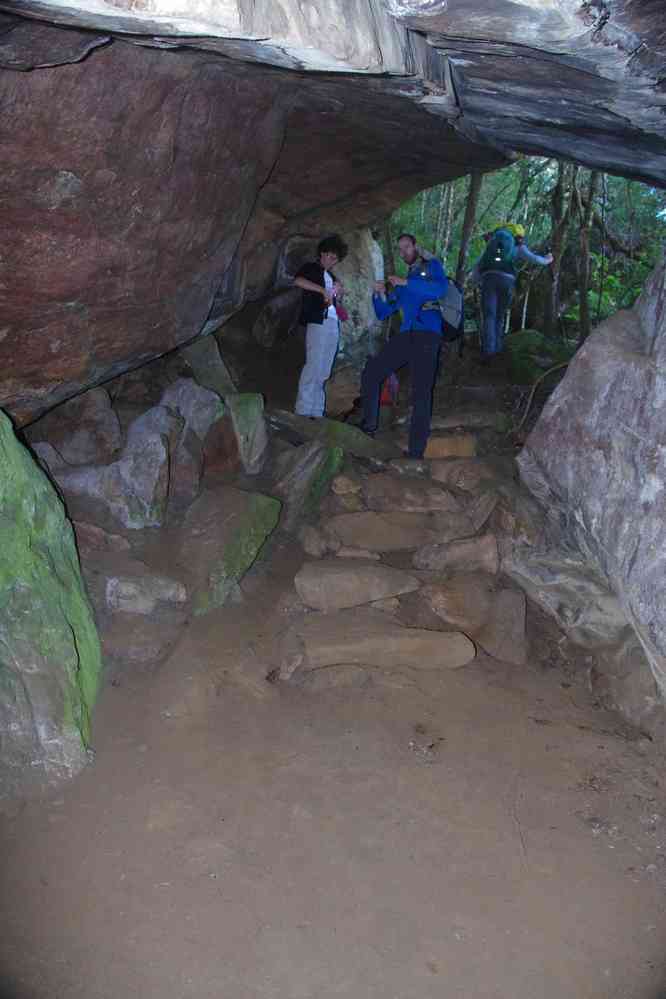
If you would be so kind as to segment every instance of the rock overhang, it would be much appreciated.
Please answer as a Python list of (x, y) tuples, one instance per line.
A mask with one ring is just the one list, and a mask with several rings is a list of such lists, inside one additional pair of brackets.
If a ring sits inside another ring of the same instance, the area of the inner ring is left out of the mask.
[(423, 87), (389, 87), (393, 94), (420, 102), (425, 109), (452, 122), (462, 135), (509, 155), (512, 150), (563, 157), (662, 186), (666, 180), (666, 20), (660, 0), (638, 4), (633, 0), (375, 0), (350, 5), (349, 0), (321, 0), (317, 7), (288, 1), (258, 4), (251, 0), (201, 0), (193, 15), (189, 4), (175, 0), (147, 0), (139, 5), (130, 0), (84, 0), (76, 4), (63, 0), (5, 0), (0, 6), (8, 22), (13, 14), (133, 40), (139, 44), (165, 48), (189, 47), (292, 71), (404, 78)]
[(567, 158), (656, 184), (666, 184), (666, 44), (660, 3), (579, 3), (572, 0), (448, 0), (368, 0), (350, 7), (348, 0), (323, 0), (318, 9), (292, 4), (223, 3), (201, 0), (196, 21), (176, 2), (0, 2), (0, 82), (7, 110), (0, 138), (4, 158), (3, 201), (7, 269), (0, 358), (0, 404), (22, 425), (59, 402), (221, 326), (242, 305), (267, 293), (280, 271), (279, 257), (290, 236), (316, 237), (323, 231), (351, 229), (372, 222), (418, 191), (476, 169), (487, 172), (507, 164), (516, 150)]

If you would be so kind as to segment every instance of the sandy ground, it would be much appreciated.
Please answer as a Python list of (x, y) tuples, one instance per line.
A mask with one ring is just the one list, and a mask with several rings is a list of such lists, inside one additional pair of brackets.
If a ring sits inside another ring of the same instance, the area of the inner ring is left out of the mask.
[(340, 996), (368, 999), (562, 999), (658, 999), (666, 994), (666, 802), (662, 787), (663, 761), (649, 742), (634, 738), (614, 717), (595, 709), (582, 683), (544, 656), (522, 669), (481, 658), (456, 673), (419, 673), (419, 687), (397, 676), (361, 687), (309, 691), (267, 684), (264, 679), (291, 612), (297, 553), (286, 545), (245, 580), (246, 602), (191, 625), (170, 660), (156, 674), (115, 675), (104, 690), (96, 715), (95, 762), (78, 779), (48, 796), (8, 810), (1, 823), (2, 876), (1, 999), (190, 999), (330, 999)]

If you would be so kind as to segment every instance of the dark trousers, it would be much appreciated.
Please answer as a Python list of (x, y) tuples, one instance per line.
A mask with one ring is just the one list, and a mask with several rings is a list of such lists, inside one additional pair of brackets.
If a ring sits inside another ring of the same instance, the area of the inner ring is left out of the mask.
[(364, 369), (361, 382), (363, 402), (363, 419), (366, 429), (373, 430), (378, 426), (380, 394), (382, 384), (388, 375), (406, 365), (410, 367), (412, 390), (412, 414), (409, 437), (409, 455), (413, 457), (423, 457), (430, 431), (433, 391), (442, 339), (440, 334), (427, 331), (407, 331), (396, 334), (384, 346), (378, 355), (369, 358)]
[(488, 272), (482, 276), (481, 293), (483, 316), (482, 350), (484, 354), (491, 355), (501, 352), (503, 348), (505, 320), (507, 310), (510, 305), (516, 282), (514, 276), (497, 272)]

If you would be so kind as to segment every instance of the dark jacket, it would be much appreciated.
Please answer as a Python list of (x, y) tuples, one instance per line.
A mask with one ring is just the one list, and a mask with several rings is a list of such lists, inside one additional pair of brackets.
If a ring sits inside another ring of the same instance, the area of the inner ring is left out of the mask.
[[(329, 306), (321, 293), (302, 290), (302, 304), (299, 322), (304, 325), (310, 323), (323, 324)], [(310, 262), (303, 265), (295, 276), (304, 278), (325, 288), (324, 270), (318, 262)], [(329, 271), (330, 275), (335, 282), (335, 276)]]

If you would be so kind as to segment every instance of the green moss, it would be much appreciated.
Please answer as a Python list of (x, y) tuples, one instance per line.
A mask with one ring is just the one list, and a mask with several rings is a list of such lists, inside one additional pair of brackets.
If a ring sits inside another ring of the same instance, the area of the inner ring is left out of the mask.
[(308, 516), (316, 512), (323, 497), (329, 489), (331, 481), (341, 469), (344, 463), (344, 451), (340, 446), (326, 448), (325, 458), (319, 466), (308, 491), (303, 508), (303, 514)]
[(506, 339), (506, 347), (509, 357), (511, 381), (515, 384), (531, 384), (547, 369), (549, 362), (553, 365), (569, 360), (577, 349), (576, 344), (571, 341), (546, 337), (543, 333), (535, 330), (524, 330), (513, 334)]
[(228, 397), (227, 403), (232, 416), (234, 426), (242, 447), (251, 441), (256, 431), (257, 423), (262, 420), (264, 407), (263, 398), (260, 394), (252, 393), (241, 393)]
[(84, 746), (90, 741), (90, 716), (97, 694), (101, 669), (101, 652), (96, 629), (81, 577), (72, 528), (52, 484), (15, 436), (9, 419), (0, 411), (0, 462), (3, 472), (0, 482), (0, 674), (0, 697), (20, 678), (29, 700), (21, 709), (31, 717), (18, 716), (16, 699), (7, 708), (12, 718), (14, 737), (19, 741), (43, 732), (50, 745), (44, 747), (45, 756), (56, 756), (59, 733), (66, 753), (74, 731)]
[(201, 616), (216, 607), (223, 606), (234, 583), (239, 581), (255, 560), (266, 539), (276, 527), (280, 515), (281, 505), (280, 500), (256, 493), (249, 493), (247, 506), (234, 522), (234, 533), (221, 552), (219, 560), (209, 574), (209, 584), (207, 588), (198, 592), (193, 599), (194, 615)]

